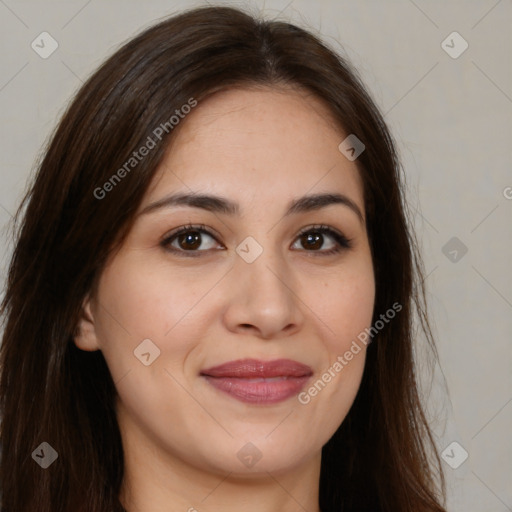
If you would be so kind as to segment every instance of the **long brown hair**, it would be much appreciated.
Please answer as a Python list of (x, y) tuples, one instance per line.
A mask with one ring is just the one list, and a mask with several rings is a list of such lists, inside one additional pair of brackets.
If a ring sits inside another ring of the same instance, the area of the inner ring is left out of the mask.
[[(8, 273), (5, 296), (0, 310), (5, 326), (1, 351), (0, 411), (2, 415), (0, 479), (2, 494), (1, 512), (52, 512), (56, 511), (123, 512), (119, 497), (123, 475), (123, 448), (114, 409), (116, 390), (101, 351), (83, 352), (72, 342), (84, 298), (95, 286), (106, 260), (122, 243), (173, 133), (168, 124), (156, 146), (102, 199), (98, 191), (164, 123), (192, 97), (199, 102), (219, 90), (235, 86), (253, 85), (302, 87), (324, 102), (345, 132), (355, 134), (367, 147), (357, 160), (364, 186), (365, 207), (376, 280), (375, 321), (396, 302), (403, 306), (399, 314), (376, 334), (367, 351), (367, 359), (361, 387), (348, 415), (321, 453), (320, 506), (323, 511), (443, 512), (444, 482), (439, 460), (419, 397), (413, 361), (414, 315), (436, 354), (426, 313), (421, 267), (403, 199), (403, 178), (395, 147), (382, 116), (351, 66), (310, 33), (289, 23), (261, 20), (229, 7), (206, 7), (187, 11), (157, 24), (124, 45), (97, 70), (77, 94), (54, 133), (32, 183), (17, 212), (13, 226), (15, 246)], [(32, 452), (45, 441), (58, 452), (58, 460), (45, 470), (32, 460)]]

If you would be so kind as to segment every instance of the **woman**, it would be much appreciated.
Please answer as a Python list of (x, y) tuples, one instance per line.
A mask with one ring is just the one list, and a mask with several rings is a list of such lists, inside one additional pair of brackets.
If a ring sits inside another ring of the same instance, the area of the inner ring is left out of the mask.
[(57, 128), (17, 217), (21, 221), (2, 308), (6, 324), (1, 351), (1, 463), (2, 511), (155, 511), (172, 510), (317, 511), (442, 511), (442, 470), (418, 395), (413, 359), (413, 316), (416, 312), (428, 340), (432, 340), (425, 311), (420, 264), (405, 215), (400, 170), (391, 136), (377, 108), (348, 64), (308, 32), (286, 23), (261, 21), (230, 7), (206, 7), (185, 12), (148, 29), (117, 51), (82, 87)]

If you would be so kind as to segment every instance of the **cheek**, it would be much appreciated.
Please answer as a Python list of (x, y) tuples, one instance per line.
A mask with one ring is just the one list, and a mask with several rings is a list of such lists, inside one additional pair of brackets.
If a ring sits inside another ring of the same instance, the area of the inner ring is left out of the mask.
[(143, 255), (118, 260), (115, 266), (106, 269), (101, 279), (99, 292), (102, 299), (100, 311), (100, 327), (105, 343), (121, 329), (133, 339), (155, 338), (163, 343), (169, 337), (199, 309), (204, 298), (223, 274), (216, 272), (203, 272), (200, 280), (188, 270), (181, 271), (160, 265), (148, 265), (149, 258), (144, 261)]
[[(99, 292), (101, 299), (96, 312), (96, 330), (101, 348), (115, 383), (130, 372), (130, 380), (134, 380), (140, 371), (145, 371), (143, 378), (146, 383), (147, 374), (167, 370), (178, 375), (182, 373), (188, 356), (200, 349), (201, 343), (211, 318), (212, 301), (211, 292), (226, 273), (226, 269), (213, 268), (208, 272), (202, 272), (200, 280), (193, 269), (176, 269), (151, 260), (141, 251), (133, 251), (117, 258), (114, 265), (105, 268), (100, 281)], [(137, 352), (144, 353), (141, 343), (149, 338), (155, 347), (150, 346), (158, 356), (147, 368), (136, 357)]]
[(367, 272), (366, 268), (353, 272), (344, 272), (337, 276), (325, 281), (321, 287), (317, 287), (317, 293), (310, 300), (314, 310), (325, 325), (328, 334), (325, 339), (326, 348), (330, 354), (339, 354), (345, 352), (358, 335), (371, 325), (375, 296), (375, 285), (371, 268)]
[(310, 294), (310, 302), (315, 305), (314, 311), (322, 321), (324, 335), (322, 339), (325, 356), (323, 365), (316, 377), (299, 397), (299, 401), (309, 412), (311, 431), (319, 431), (322, 442), (326, 442), (341, 424), (350, 410), (359, 388), (365, 364), (366, 345), (357, 338), (371, 326), (375, 295), (375, 285), (371, 265), (354, 266), (349, 271), (341, 272), (318, 287), (316, 294)]

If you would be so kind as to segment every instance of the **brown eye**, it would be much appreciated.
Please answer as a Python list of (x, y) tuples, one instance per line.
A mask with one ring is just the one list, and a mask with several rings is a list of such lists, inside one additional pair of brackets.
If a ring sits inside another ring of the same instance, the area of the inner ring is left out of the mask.
[(177, 238), (177, 242), (180, 247), (185, 250), (194, 250), (200, 247), (202, 241), (201, 234), (197, 231), (189, 231), (188, 233), (180, 234)]
[(165, 238), (161, 243), (164, 248), (172, 252), (191, 255), (206, 252), (219, 246), (220, 245), (210, 232), (201, 227), (189, 226), (185, 226), (176, 230)]
[[(328, 255), (338, 253), (344, 249), (348, 249), (352, 247), (351, 240), (347, 239), (343, 234), (327, 226), (322, 225), (318, 226), (314, 226), (302, 231), (298, 236), (297, 241), (292, 247), (295, 249), (302, 249), (308, 252), (315, 252), (319, 255)], [(293, 247), (298, 244), (301, 247)]]
[(301, 242), (303, 247), (307, 249), (314, 250), (320, 249), (323, 244), (323, 234), (310, 232), (305, 234), (301, 235)]

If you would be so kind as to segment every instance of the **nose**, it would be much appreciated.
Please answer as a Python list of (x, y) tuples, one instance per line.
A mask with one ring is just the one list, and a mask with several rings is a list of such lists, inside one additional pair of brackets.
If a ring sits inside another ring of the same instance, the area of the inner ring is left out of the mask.
[(300, 330), (304, 321), (304, 317), (301, 307), (303, 303), (297, 294), (297, 283), (292, 273), (282, 261), (266, 256), (267, 250), (254, 262), (248, 263), (240, 258), (236, 261), (230, 277), (228, 297), (228, 303), (224, 313), (224, 323), (229, 330), (241, 334), (252, 334), (264, 339), (269, 339), (286, 337)]

